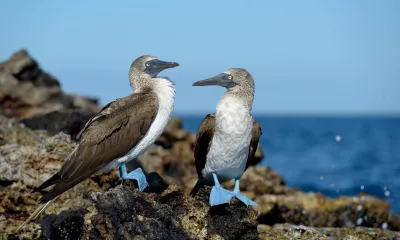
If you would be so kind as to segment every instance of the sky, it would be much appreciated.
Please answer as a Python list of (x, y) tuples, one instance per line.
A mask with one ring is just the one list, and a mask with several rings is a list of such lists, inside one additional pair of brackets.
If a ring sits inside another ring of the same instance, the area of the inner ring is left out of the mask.
[(177, 91), (174, 113), (207, 113), (215, 111), (215, 106), (226, 89), (219, 87), (191, 87), (192, 82), (214, 76), (230, 68), (238, 67), (247, 69), (255, 79), (256, 90), (253, 113), (280, 114), (400, 114), (400, 0), (377, 1), (373, 0), (315, 0), (245, 1), (229, 0), (213, 1), (209, 0), (199, 1), (131, 1), (127, 0), (111, 1), (96, 0), (76, 1), (58, 1), (42, 0), (38, 1), (4, 1), (0, 10), (0, 60), (5, 60), (15, 51), (24, 48), (38, 61), (41, 67), (59, 80), (64, 91), (98, 97), (102, 105), (131, 93), (128, 77), (129, 66), (134, 59), (145, 54), (155, 55), (162, 60), (179, 62), (179, 67), (162, 72), (162, 76), (167, 76), (175, 82)]

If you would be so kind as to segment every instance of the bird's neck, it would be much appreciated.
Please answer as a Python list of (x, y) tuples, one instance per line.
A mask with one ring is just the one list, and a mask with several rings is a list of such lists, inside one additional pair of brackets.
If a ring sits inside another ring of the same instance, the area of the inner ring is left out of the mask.
[(142, 92), (143, 90), (147, 90), (147, 89), (151, 83), (151, 77), (144, 73), (138, 72), (133, 69), (130, 69), (129, 76), (130, 85), (134, 92)]
[(238, 111), (242, 113), (250, 114), (252, 108), (253, 100), (253, 96), (251, 95), (242, 95), (232, 92), (227, 91), (222, 97), (218, 103), (217, 106), (217, 115), (219, 111), (220, 112), (230, 112), (234, 113)]
[(251, 132), (252, 119), (251, 110), (251, 103), (245, 99), (240, 98), (236, 95), (230, 94), (225, 94), (221, 99), (217, 105), (215, 116), (215, 135), (220, 137), (225, 138), (232, 135), (245, 137), (248, 132)]
[(174, 101), (176, 91), (174, 85), (174, 83), (169, 80), (165, 78), (160, 77), (158, 78), (153, 78), (152, 86), (150, 87), (152, 92), (156, 93), (160, 101), (168, 102), (172, 106)]
[(159, 103), (159, 110), (164, 114), (170, 115), (173, 111), (176, 89), (175, 91), (174, 83), (167, 79), (166, 78), (158, 77), (159, 78), (140, 79), (136, 82), (133, 87), (134, 89), (134, 93), (141, 93), (148, 92), (155, 93), (158, 99)]
[(153, 92), (157, 94), (163, 94), (165, 90), (167, 93), (165, 94), (175, 95), (175, 91), (174, 84), (173, 82), (164, 77), (158, 77), (154, 78), (149, 75), (145, 73), (139, 72), (134, 72), (136, 71), (131, 69), (130, 74), (130, 85), (134, 92), (142, 92), (146, 91)]

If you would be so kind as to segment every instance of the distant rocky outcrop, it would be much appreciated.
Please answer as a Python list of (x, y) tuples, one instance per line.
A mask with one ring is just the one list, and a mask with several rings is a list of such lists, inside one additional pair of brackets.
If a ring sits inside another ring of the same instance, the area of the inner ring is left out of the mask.
[(58, 80), (41, 69), (38, 63), (30, 56), (26, 50), (20, 50), (12, 55), (7, 61), (0, 63), (0, 114), (9, 117), (15, 117), (23, 120), (24, 124), (33, 129), (43, 129), (48, 130), (51, 135), (63, 131), (75, 138), (76, 132), (80, 130), (85, 122), (95, 113), (100, 110), (97, 99), (64, 93)]
[[(331, 199), (317, 193), (306, 193), (286, 186), (281, 176), (270, 168), (257, 165), (263, 158), (262, 147), (258, 148), (257, 156), (241, 180), (241, 191), (261, 205), (257, 208), (248, 208), (234, 199), (231, 204), (209, 208), (208, 201), (210, 188), (202, 189), (194, 199), (187, 194), (194, 185), (197, 179), (193, 156), (193, 146), (195, 134), (182, 129), (182, 120), (174, 118), (164, 133), (151, 148), (136, 161), (129, 164), (128, 169), (140, 166), (145, 170), (150, 186), (143, 192), (137, 191), (134, 181), (120, 181), (117, 170), (91, 177), (60, 196), (37, 221), (29, 224), (18, 234), (14, 230), (38, 207), (39, 193), (30, 194), (32, 190), (59, 170), (65, 158), (75, 146), (74, 138), (89, 118), (100, 108), (95, 100), (66, 94), (61, 91), (59, 82), (39, 68), (26, 51), (20, 51), (0, 65), (0, 239), (258, 239), (400, 239), (400, 216), (390, 213), (388, 202), (361, 193), (357, 196)], [(233, 181), (223, 184), (229, 188), (233, 188)], [(81, 103), (74, 103), (77, 98)], [(21, 89), (12, 89), (16, 86)]]

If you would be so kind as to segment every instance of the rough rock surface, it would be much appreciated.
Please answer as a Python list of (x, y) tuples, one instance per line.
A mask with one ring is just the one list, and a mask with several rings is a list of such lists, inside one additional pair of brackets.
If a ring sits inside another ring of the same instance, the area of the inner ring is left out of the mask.
[(92, 115), (100, 109), (97, 99), (79, 96), (62, 92), (60, 83), (54, 77), (42, 70), (37, 62), (30, 56), (26, 50), (20, 50), (12, 55), (9, 59), (0, 64), (0, 114), (9, 117), (16, 117), (21, 119), (28, 118), (25, 122), (26, 125), (34, 129), (46, 129), (52, 135), (62, 131), (75, 137), (77, 131), (81, 128), (81, 124), (86, 122)]
[[(194, 199), (187, 195), (197, 180), (196, 171), (193, 162), (193, 145), (196, 135), (182, 129), (182, 120), (174, 118), (164, 133), (151, 148), (136, 161), (129, 164), (128, 170), (142, 165), (151, 186), (143, 192), (136, 190), (134, 181), (120, 182), (117, 170), (91, 177), (60, 196), (36, 222), (28, 224), (18, 235), (13, 231), (36, 209), (40, 193), (30, 194), (31, 190), (59, 170), (65, 158), (75, 146), (74, 137), (99, 106), (92, 100), (62, 93), (58, 81), (40, 69), (24, 50), (12, 56), (10, 60), (0, 65), (0, 239), (258, 239), (399, 239), (400, 217), (389, 212), (389, 204), (385, 201), (361, 193), (357, 196), (331, 199), (317, 193), (306, 193), (286, 186), (281, 176), (270, 168), (256, 165), (263, 157), (262, 147), (258, 148), (257, 156), (241, 180), (241, 191), (258, 202), (261, 206), (248, 209), (235, 199), (230, 205), (209, 208), (208, 201), (210, 188), (202, 189)], [(70, 104), (74, 98), (82, 100), (84, 104)], [(233, 188), (233, 181), (223, 184), (228, 188)]]
[(257, 216), (256, 211), (247, 209), (244, 205), (233, 205), (210, 209), (207, 203), (208, 199), (207, 194), (201, 194), (202, 198), (188, 198), (178, 189), (176, 185), (172, 185), (161, 194), (142, 193), (131, 186), (120, 185), (104, 194), (93, 194), (93, 206), (89, 207), (86, 215), (79, 214), (78, 217), (83, 217), (82, 239), (98, 239), (106, 236), (115, 237), (113, 236), (123, 237), (130, 239), (141, 236), (145, 239), (204, 239), (208, 237), (217, 236), (227, 239), (232, 239), (236, 237), (240, 239), (254, 239), (258, 236), (256, 220)]
[(315, 228), (303, 226), (302, 225), (298, 226), (289, 224), (277, 224), (272, 227), (267, 225), (258, 225), (259, 237), (261, 239), (283, 239), (314, 240), (377, 240), (375, 239), (387, 240), (391, 239), (396, 240), (400, 238), (400, 233), (392, 231), (376, 229), (361, 227), (349, 227), (337, 228), (329, 227)]
[(93, 116), (94, 112), (82, 109), (69, 109), (67, 110), (55, 111), (47, 113), (46, 114), (30, 118), (22, 119), (21, 122), (26, 126), (32, 129), (38, 129), (47, 130), (48, 134), (52, 136), (58, 134), (59, 132), (63, 132), (70, 135), (72, 140), (76, 140), (76, 137), (81, 129), (85, 126), (86, 122)]
[(390, 214), (388, 202), (367, 195), (361, 194), (359, 196), (351, 197), (344, 196), (336, 199), (330, 199), (318, 193), (305, 193), (300, 191), (295, 193), (282, 195), (275, 195), (267, 194), (256, 197), (256, 201), (261, 205), (258, 209), (260, 212), (259, 222), (271, 225), (277, 223), (286, 223), (299, 224), (317, 227), (352, 227), (361, 226), (371, 228), (384, 228), (399, 231), (400, 223), (397, 215)]

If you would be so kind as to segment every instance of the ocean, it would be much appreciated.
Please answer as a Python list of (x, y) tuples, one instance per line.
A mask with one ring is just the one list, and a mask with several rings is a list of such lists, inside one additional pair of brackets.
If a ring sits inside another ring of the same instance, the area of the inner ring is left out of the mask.
[[(343, 195), (353, 196), (363, 192), (389, 201), (393, 212), (400, 214), (400, 117), (332, 117), (260, 116), (254, 115), (255, 119), (261, 124), (263, 134), (259, 142), (263, 147), (265, 156), (261, 164), (270, 167), (279, 173), (285, 180), (288, 186), (295, 187), (307, 192), (319, 192), (333, 198)], [(196, 132), (204, 116), (178, 116), (184, 119), (184, 128)]]

